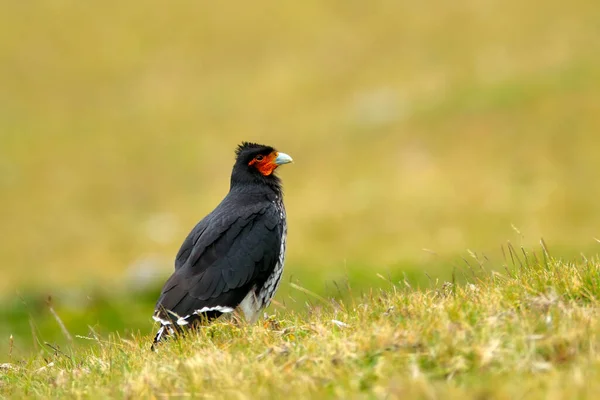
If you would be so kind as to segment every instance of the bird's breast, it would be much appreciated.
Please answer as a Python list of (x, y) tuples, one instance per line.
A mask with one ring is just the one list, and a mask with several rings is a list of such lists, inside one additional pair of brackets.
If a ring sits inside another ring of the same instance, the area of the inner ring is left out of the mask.
[(277, 261), (273, 270), (264, 283), (261, 288), (257, 288), (257, 298), (258, 302), (262, 308), (267, 307), (270, 303), (279, 287), (284, 268), (287, 242), (287, 225), (285, 208), (280, 197), (273, 201), (275, 207), (280, 218), (281, 229), (280, 246), (277, 257)]

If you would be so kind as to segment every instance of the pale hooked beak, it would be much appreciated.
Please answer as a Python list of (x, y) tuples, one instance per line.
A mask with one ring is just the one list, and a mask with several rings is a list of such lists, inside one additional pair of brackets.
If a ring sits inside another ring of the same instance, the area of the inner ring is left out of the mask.
[(293, 162), (293, 159), (288, 155), (284, 153), (280, 152), (278, 152), (275, 160), (275, 164), (277, 165), (281, 165), (291, 163)]

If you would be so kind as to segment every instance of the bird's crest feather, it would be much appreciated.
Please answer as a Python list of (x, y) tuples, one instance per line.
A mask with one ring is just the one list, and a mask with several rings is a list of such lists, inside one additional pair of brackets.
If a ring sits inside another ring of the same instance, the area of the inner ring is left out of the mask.
[(237, 147), (235, 152), (236, 156), (239, 156), (242, 151), (249, 148), (255, 148), (266, 147), (257, 143), (249, 142), (243, 142)]

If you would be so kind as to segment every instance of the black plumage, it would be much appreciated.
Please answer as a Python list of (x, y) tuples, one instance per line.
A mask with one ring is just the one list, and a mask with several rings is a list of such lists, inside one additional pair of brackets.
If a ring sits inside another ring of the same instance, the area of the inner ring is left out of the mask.
[(157, 302), (153, 318), (162, 324), (154, 340), (154, 345), (165, 336), (201, 321), (209, 321), (239, 308), (250, 322), (254, 322), (262, 309), (268, 306), (279, 285), (285, 257), (287, 228), (281, 181), (273, 172), (278, 166), (292, 161), (288, 155), (277, 152), (273, 147), (244, 142), (236, 151), (236, 159), (232, 172), (229, 192), (217, 207), (194, 227), (183, 243), (175, 259), (175, 270), (164, 286)]

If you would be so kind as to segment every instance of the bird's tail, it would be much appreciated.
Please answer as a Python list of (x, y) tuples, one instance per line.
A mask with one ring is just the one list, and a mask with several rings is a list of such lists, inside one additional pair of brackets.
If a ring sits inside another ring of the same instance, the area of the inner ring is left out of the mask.
[(162, 324), (154, 338), (151, 348), (152, 351), (156, 351), (156, 346), (163, 340), (168, 337), (173, 335), (174, 334), (174, 330), (172, 326), (170, 325), (166, 325)]
[(172, 321), (166, 318), (162, 318), (160, 310), (157, 309), (152, 317), (155, 321), (160, 323), (161, 325), (154, 338), (151, 348), (152, 351), (156, 351), (156, 345), (166, 338), (173, 335), (175, 332)]

